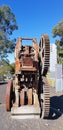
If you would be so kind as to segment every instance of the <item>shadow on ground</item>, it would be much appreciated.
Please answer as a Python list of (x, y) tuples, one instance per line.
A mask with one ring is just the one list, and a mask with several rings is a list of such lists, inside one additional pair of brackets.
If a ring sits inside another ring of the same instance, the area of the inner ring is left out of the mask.
[(3, 81), (5, 82), (0, 82), (0, 85), (7, 84), (9, 82), (7, 81)]
[(55, 96), (51, 97), (50, 102), (50, 112), (49, 119), (54, 120), (59, 118), (63, 113), (63, 95), (59, 96)]

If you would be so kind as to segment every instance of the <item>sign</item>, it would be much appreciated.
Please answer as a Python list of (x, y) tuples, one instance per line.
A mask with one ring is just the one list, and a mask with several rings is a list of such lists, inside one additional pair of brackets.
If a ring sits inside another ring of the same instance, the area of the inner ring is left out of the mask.
[(62, 79), (62, 64), (56, 64), (55, 68), (55, 72), (56, 82), (56, 91), (59, 92), (57, 91), (62, 91), (63, 90)]

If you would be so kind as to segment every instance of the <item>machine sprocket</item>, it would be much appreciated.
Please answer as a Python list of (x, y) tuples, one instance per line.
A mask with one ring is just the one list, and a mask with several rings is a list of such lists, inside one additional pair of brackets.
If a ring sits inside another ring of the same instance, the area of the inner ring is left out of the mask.
[(50, 89), (48, 85), (46, 77), (43, 77), (43, 94), (42, 92), (40, 99), (41, 97), (41, 104), (42, 114), (42, 118), (48, 118), (50, 110)]
[(40, 40), (39, 47), (39, 55), (41, 59), (42, 69), (42, 73), (43, 75), (47, 73), (49, 67), (49, 63), (50, 51), (50, 43), (49, 38), (47, 34), (43, 34), (45, 35), (42, 35)]

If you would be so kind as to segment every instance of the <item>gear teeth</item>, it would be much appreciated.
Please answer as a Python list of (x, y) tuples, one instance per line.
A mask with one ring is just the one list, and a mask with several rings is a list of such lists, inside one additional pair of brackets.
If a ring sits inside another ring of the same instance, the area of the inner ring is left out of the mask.
[(42, 110), (42, 118), (48, 118), (50, 110), (50, 92), (49, 88), (46, 77), (43, 79), (44, 84), (43, 87), (43, 94), (44, 96), (43, 103), (42, 107), (43, 105)]
[[(49, 59), (50, 55), (50, 43), (49, 38), (47, 34), (45, 34), (41, 36), (40, 44), (39, 45), (41, 49), (40, 50), (40, 54), (42, 65), (42, 75), (44, 71), (47, 70), (47, 72), (50, 64), (50, 59), (49, 61), (50, 57)], [(43, 61), (43, 59), (44, 59), (44, 60)]]

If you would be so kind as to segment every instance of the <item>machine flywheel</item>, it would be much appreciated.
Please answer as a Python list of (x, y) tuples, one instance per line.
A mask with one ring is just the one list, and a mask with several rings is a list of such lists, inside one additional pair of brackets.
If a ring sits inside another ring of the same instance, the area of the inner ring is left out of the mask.
[(9, 111), (11, 110), (12, 105), (13, 93), (13, 82), (10, 80), (8, 83), (6, 91), (6, 110)]

